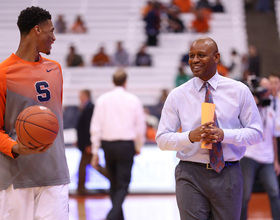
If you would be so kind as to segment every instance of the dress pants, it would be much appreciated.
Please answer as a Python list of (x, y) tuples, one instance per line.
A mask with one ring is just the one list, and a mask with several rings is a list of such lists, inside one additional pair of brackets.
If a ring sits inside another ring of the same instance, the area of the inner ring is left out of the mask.
[(87, 165), (91, 163), (92, 155), (85, 152), (82, 152), (82, 154), (79, 166), (79, 171), (78, 188), (78, 193), (80, 194), (84, 194), (86, 190), (85, 187), (86, 173), (86, 169)]
[(252, 193), (254, 182), (256, 175), (257, 175), (265, 190), (268, 194), (270, 202), (271, 211), (273, 219), (280, 219), (280, 204), (279, 193), (278, 182), (277, 177), (274, 170), (274, 164), (262, 164), (252, 159), (245, 157), (243, 157), (240, 162), (243, 174), (244, 179), (243, 200), (242, 205), (241, 220), (247, 220), (247, 210), (249, 201)]
[(240, 220), (243, 185), (242, 172), (239, 163), (233, 165), (229, 167), (226, 167), (219, 173), (213, 170), (209, 170), (202, 166), (200, 166), (194, 163), (180, 161), (175, 170), (176, 184), (176, 197), (181, 219), (182, 220)]
[(125, 198), (128, 193), (128, 189), (131, 178), (131, 172), (135, 153), (134, 142), (132, 141), (102, 141), (102, 147), (104, 151), (106, 163), (106, 167), (108, 171), (110, 182), (110, 196), (112, 204), (112, 208), (109, 212), (107, 216), (107, 220), (124, 220), (124, 217), (122, 207), (123, 202)]

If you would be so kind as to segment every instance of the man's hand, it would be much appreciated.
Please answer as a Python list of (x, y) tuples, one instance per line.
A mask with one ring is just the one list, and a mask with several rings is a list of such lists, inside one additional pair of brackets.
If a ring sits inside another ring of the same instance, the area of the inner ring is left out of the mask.
[(218, 128), (215, 126), (211, 126), (209, 127), (208, 127), (203, 130), (205, 132), (202, 135), (202, 140), (200, 141), (205, 141), (207, 145), (208, 144), (220, 142), (224, 139), (224, 134), (222, 129)]
[(208, 122), (200, 126), (194, 130), (193, 130), (189, 133), (189, 137), (190, 141), (195, 142), (201, 142), (205, 141), (206, 143), (206, 145), (219, 142), (223, 140), (224, 139), (224, 135), (223, 130), (214, 126), (213, 127), (214, 121), (210, 121), (212, 122)]
[(207, 128), (209, 131), (213, 125), (214, 121), (210, 121), (212, 122), (208, 122), (200, 126), (193, 130), (189, 133), (189, 138), (191, 142), (201, 142), (202, 138), (203, 138), (202, 135), (205, 135), (206, 131), (207, 133)]
[(85, 149), (85, 153), (88, 154), (92, 154), (91, 147), (92, 146), (86, 146)]
[(277, 176), (280, 174), (280, 165), (278, 161), (274, 161), (274, 169)]
[(93, 154), (92, 160), (91, 161), (91, 165), (96, 169), (98, 169), (99, 159), (99, 158), (98, 154)]
[(22, 144), (19, 140), (18, 138), (17, 140), (16, 139), (17, 143), (17, 144), (13, 146), (12, 151), (17, 154), (22, 155), (27, 155), (39, 153), (43, 153), (47, 151), (52, 145), (53, 144), (46, 145), (36, 148), (30, 148)]

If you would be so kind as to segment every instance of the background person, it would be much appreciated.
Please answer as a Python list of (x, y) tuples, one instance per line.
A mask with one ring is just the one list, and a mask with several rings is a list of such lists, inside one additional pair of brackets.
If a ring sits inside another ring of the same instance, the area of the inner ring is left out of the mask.
[(82, 154), (79, 166), (78, 192), (78, 194), (82, 195), (86, 194), (85, 182), (86, 178), (86, 169), (87, 165), (91, 163), (92, 156), (91, 147), (90, 128), (90, 124), (94, 108), (94, 106), (91, 100), (91, 94), (89, 90), (82, 90), (79, 95), (80, 101), (80, 114), (77, 125), (76, 129), (77, 131), (77, 143), (78, 147)]
[(93, 55), (91, 62), (93, 66), (100, 66), (98, 67), (109, 66), (111, 64), (111, 60), (109, 55), (105, 52), (105, 50), (104, 46), (100, 46), (96, 54)]
[(75, 22), (73, 23), (71, 28), (70, 31), (71, 32), (77, 34), (86, 33), (87, 31), (87, 29), (85, 23), (82, 19), (80, 15), (77, 15)]
[(267, 93), (265, 88), (259, 86), (259, 83), (252, 88), (252, 91), (262, 119), (264, 132), (264, 136), (263, 140), (259, 143), (251, 146), (248, 146), (244, 156), (241, 160), (240, 163), (243, 175), (243, 179), (244, 183), (243, 188), (243, 196), (242, 205), (241, 220), (247, 220), (247, 210), (249, 201), (252, 193), (255, 180), (256, 176), (258, 177), (269, 197), (271, 210), (272, 215), (273, 219), (280, 219), (280, 207), (279, 190), (277, 176), (280, 172), (278, 160), (277, 145), (275, 135), (275, 131), (276, 113), (270, 105), (269, 93)]
[(84, 62), (82, 56), (76, 53), (76, 50), (74, 46), (70, 46), (69, 49), (69, 53), (66, 58), (66, 62), (68, 67), (79, 67), (84, 66)]
[(152, 58), (150, 54), (146, 52), (146, 45), (142, 45), (136, 55), (135, 60), (135, 65), (138, 66), (152, 66)]
[(104, 94), (97, 99), (91, 125), (93, 155), (92, 166), (97, 167), (99, 159), (98, 154), (98, 150), (100, 147), (104, 150), (106, 165), (108, 171), (110, 183), (110, 196), (112, 204), (112, 207), (107, 216), (106, 220), (123, 220), (124, 218), (122, 207), (122, 204), (128, 192), (128, 189), (131, 177), (131, 171), (133, 164), (133, 160), (134, 156), (140, 153), (140, 149), (145, 141), (146, 125), (144, 109), (139, 99), (132, 94), (126, 91), (127, 74), (120, 68), (113, 76), (113, 81), (115, 88), (111, 91)]
[(158, 46), (158, 36), (160, 32), (161, 19), (160, 16), (161, 10), (160, 12), (161, 4), (161, 3), (157, 2), (152, 2), (151, 7), (151, 8), (147, 13), (143, 19), (145, 23), (145, 27), (146, 37), (147, 38), (146, 43), (147, 46)]
[(113, 65), (120, 67), (125, 67), (129, 66), (129, 55), (128, 53), (123, 46), (123, 45), (122, 41), (118, 41), (116, 44), (116, 50), (113, 56)]
[[(278, 161), (279, 164), (280, 160), (280, 75), (278, 72), (274, 72), (269, 75), (268, 79), (270, 83), (271, 87), (271, 104), (272, 108), (276, 111), (276, 129), (275, 133), (277, 145)], [(278, 175), (278, 179), (279, 189), (280, 187), (280, 175)]]
[(67, 31), (67, 27), (66, 23), (64, 19), (64, 16), (61, 14), (60, 14), (55, 22), (55, 32), (58, 33), (66, 33)]

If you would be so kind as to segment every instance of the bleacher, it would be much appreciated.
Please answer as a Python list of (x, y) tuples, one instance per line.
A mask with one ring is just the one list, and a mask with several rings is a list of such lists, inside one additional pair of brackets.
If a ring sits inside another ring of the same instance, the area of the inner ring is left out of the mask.
[[(7, 56), (16, 51), (19, 41), (19, 35), (16, 24), (18, 14), (24, 8), (31, 5), (37, 5), (51, 11), (53, 23), (59, 14), (63, 14), (67, 22), (68, 27), (73, 23), (76, 16), (81, 15), (88, 29), (88, 33), (84, 34), (56, 34), (57, 39), (53, 46), (52, 53), (49, 58), (56, 60), (62, 65), (64, 77), (64, 105), (78, 105), (78, 91), (85, 88), (90, 89), (93, 93), (94, 100), (101, 94), (112, 88), (111, 77), (117, 67), (91, 67), (90, 62), (92, 56), (97, 50), (102, 43), (109, 55), (114, 53), (116, 41), (120, 40), (124, 42), (124, 46), (129, 53), (132, 62), (138, 49), (145, 42), (144, 23), (141, 17), (141, 10), (147, 0), (106, 0), (102, 1), (96, 0), (31, 0), (27, 1), (15, 0), (9, 0), (11, 1), (1, 2), (0, 15), (1, 40), (0, 61), (4, 60)], [(175, 34), (171, 33), (161, 33), (159, 37), (159, 47), (147, 47), (147, 52), (151, 54), (153, 58), (153, 67), (138, 67), (132, 66), (126, 68), (129, 75), (128, 84), (128, 90), (139, 96), (142, 101), (145, 105), (151, 105), (156, 104), (162, 89), (166, 89), (171, 90), (174, 86), (174, 80), (181, 55), (187, 52), (190, 44), (195, 38), (206, 35), (215, 39), (218, 44), (221, 56), (225, 64), (229, 63), (231, 49), (235, 48), (239, 53), (247, 53), (247, 42), (244, 13), (243, 0), (239, 0), (231, 1), (223, 0), (226, 12), (221, 14), (216, 13), (212, 16), (210, 32), (204, 35), (190, 32), (180, 33)], [(83, 56), (86, 64), (84, 68), (67, 68), (65, 64), (65, 57), (68, 52), (70, 44), (76, 45), (77, 52)], [(187, 27), (194, 16), (188, 13), (181, 16)], [(160, 2), (170, 2), (166, 0)], [(210, 3), (215, 1), (209, 0)]]
[(274, 2), (274, 6), (275, 10), (276, 20), (278, 32), (279, 37), (280, 39), (280, 2), (279, 0), (275, 0)]

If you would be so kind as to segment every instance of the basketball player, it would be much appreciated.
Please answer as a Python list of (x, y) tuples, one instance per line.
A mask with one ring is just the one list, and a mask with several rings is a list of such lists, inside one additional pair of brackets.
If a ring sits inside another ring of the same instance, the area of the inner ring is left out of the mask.
[[(69, 174), (65, 154), (63, 135), (62, 98), (62, 77), (61, 66), (56, 62), (42, 57), (40, 53), (50, 54), (51, 46), (55, 42), (54, 29), (49, 12), (39, 7), (29, 7), (22, 11), (19, 16), (17, 23), (20, 33), (20, 42), (17, 51), (0, 64), (0, 180), (0, 216), (1, 220), (29, 220), (33, 219), (56, 220), (65, 220), (69, 218), (68, 207), (68, 192)], [(35, 149), (31, 149), (23, 145), (18, 141), (14, 126), (18, 114), (24, 109), (33, 105), (42, 105), (51, 109), (56, 115), (58, 119), (60, 128), (59, 133), (52, 146), (45, 146)]]

